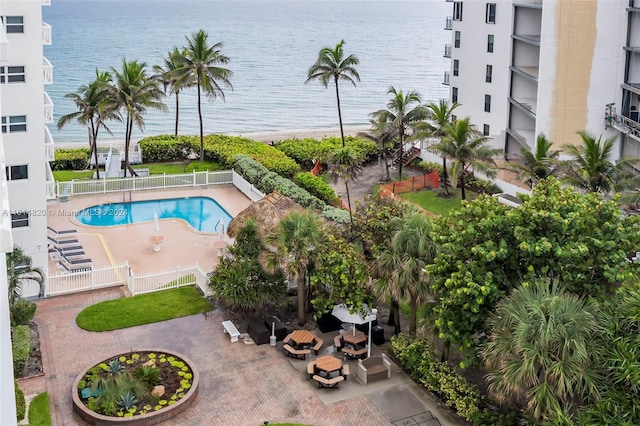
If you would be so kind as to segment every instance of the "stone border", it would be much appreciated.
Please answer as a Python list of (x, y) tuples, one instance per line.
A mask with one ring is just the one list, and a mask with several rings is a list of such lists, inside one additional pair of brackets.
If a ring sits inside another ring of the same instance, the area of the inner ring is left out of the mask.
[[(77, 388), (79, 383), (84, 377), (88, 369), (76, 377), (72, 387), (72, 395), (74, 410), (82, 419), (92, 425), (124, 425), (149, 426), (158, 424), (174, 417), (186, 410), (193, 402), (197, 395), (199, 384), (199, 373), (194, 364), (190, 359), (178, 353), (172, 351), (161, 349), (153, 349), (139, 348), (138, 352), (148, 352), (163, 353), (179, 358), (189, 366), (193, 374), (192, 384), (186, 395), (175, 404), (166, 407), (161, 410), (127, 418), (103, 415), (88, 409), (79, 396)], [(110, 359), (130, 354), (129, 352), (106, 358)]]

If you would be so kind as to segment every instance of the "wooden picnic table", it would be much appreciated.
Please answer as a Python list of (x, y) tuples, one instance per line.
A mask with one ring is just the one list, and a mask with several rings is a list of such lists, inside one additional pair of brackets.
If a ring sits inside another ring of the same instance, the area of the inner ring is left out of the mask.
[(351, 331), (345, 331), (341, 336), (341, 340), (345, 343), (352, 345), (356, 347), (367, 342), (367, 338), (366, 334), (361, 331), (357, 330), (355, 332)]
[(314, 334), (307, 330), (294, 330), (289, 336), (292, 342), (294, 347), (302, 347), (312, 345), (316, 338)]
[(315, 367), (316, 369), (326, 373), (327, 375), (333, 372), (342, 370), (342, 361), (338, 358), (328, 355), (316, 358)]

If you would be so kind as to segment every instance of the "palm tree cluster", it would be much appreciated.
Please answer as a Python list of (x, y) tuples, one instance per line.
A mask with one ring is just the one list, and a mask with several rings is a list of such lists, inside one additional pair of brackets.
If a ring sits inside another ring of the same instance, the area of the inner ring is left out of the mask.
[(107, 125), (109, 121), (125, 122), (125, 157), (124, 162), (125, 174), (137, 175), (129, 163), (129, 152), (134, 126), (143, 132), (145, 124), (144, 115), (148, 109), (167, 110), (162, 100), (166, 93), (175, 95), (176, 103), (175, 128), (174, 135), (178, 137), (179, 107), (179, 93), (186, 88), (196, 87), (200, 136), (200, 162), (204, 160), (204, 134), (201, 104), (201, 95), (205, 93), (210, 99), (225, 98), (224, 88), (232, 88), (230, 81), (233, 72), (224, 67), (230, 59), (221, 52), (222, 42), (210, 44), (208, 40), (208, 34), (202, 29), (185, 38), (187, 42), (183, 48), (174, 47), (163, 60), (163, 65), (154, 65), (151, 72), (146, 63), (123, 58), (120, 70), (111, 66), (110, 71), (100, 71), (96, 69), (96, 79), (89, 84), (81, 86), (77, 91), (65, 96), (74, 102), (77, 110), (61, 117), (57, 124), (59, 130), (72, 121), (87, 127), (89, 135), (89, 146), (95, 162), (96, 175), (99, 179), (97, 144), (99, 130), (104, 129), (107, 133), (113, 134)]

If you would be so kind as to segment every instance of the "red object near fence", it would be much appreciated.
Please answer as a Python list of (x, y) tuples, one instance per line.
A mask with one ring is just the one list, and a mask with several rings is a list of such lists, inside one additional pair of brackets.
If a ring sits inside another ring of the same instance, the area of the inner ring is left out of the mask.
[(380, 196), (393, 196), (393, 194), (410, 192), (426, 188), (427, 187), (434, 189), (439, 188), (439, 178), (437, 170), (422, 176), (417, 176), (398, 182), (394, 182), (380, 185)]
[(318, 173), (322, 170), (322, 166), (321, 162), (317, 161), (314, 166), (310, 171), (310, 172), (313, 176), (317, 176)]

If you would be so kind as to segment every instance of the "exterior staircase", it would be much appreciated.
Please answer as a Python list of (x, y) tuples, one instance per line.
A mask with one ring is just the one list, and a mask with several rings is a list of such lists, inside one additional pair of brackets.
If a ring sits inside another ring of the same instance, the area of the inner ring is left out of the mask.
[[(402, 160), (402, 165), (405, 166), (407, 165), (416, 158), (420, 155), (420, 149), (415, 147), (411, 147), (403, 153)], [(395, 152), (393, 164), (396, 168), (400, 162), (399, 154), (399, 150)]]

